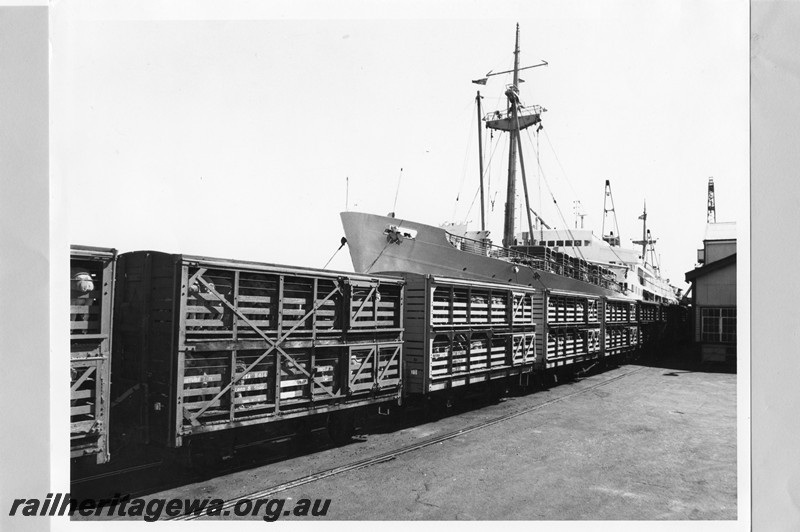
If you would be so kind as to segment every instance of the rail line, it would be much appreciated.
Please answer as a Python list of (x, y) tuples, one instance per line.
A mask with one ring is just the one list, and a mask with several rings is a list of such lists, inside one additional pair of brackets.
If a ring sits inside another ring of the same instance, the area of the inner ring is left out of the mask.
[(110, 478), (114, 478), (122, 475), (136, 472), (157, 467), (162, 465), (163, 461), (155, 461), (123, 468), (115, 470), (87, 476), (74, 479), (70, 481), (70, 485), (75, 485), (94, 482)]
[[(507, 414), (438, 436), (433, 437), (368, 458), (358, 460), (348, 464), (305, 476), (252, 493), (245, 496), (227, 500), (219, 508), (224, 511), (233, 508), (237, 501), (245, 498), (252, 499), (263, 499), (280, 492), (348, 472), (360, 469), (391, 460), (396, 457), (482, 429), (529, 413), (545, 407), (588, 392), (611, 383), (615, 381), (642, 371), (644, 366), (587, 387), (524, 409)], [(193, 520), (200, 518), (203, 514), (188, 514), (168, 519), (180, 521)]]

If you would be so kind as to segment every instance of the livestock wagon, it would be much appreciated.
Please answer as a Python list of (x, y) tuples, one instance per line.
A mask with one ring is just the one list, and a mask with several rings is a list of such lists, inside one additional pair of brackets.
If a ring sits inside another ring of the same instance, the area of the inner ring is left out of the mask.
[(145, 401), (138, 423), (145, 429), (146, 441), (177, 448), (198, 436), (258, 425), (264, 426), (325, 414), (329, 419), (346, 420), (358, 409), (400, 399), (403, 331), (403, 285), (402, 280), (250, 262), (146, 251), (120, 254), (118, 269), (117, 306), (117, 396), (144, 384)]
[(601, 317), (603, 325), (603, 353), (605, 357), (612, 357), (620, 359), (632, 356), (640, 349), (640, 338), (637, 317), (637, 301), (625, 298), (604, 297)]
[(640, 301), (637, 305), (637, 322), (639, 327), (641, 348), (644, 351), (652, 351), (657, 348), (657, 342), (664, 339), (666, 329), (667, 315), (666, 307), (660, 303)]
[(537, 348), (543, 355), (545, 370), (555, 370), (559, 368), (577, 369), (578, 365), (599, 359), (602, 355), (602, 331), (601, 310), (603, 301), (600, 297), (569, 291), (545, 289), (537, 292), (534, 302), (533, 313), (535, 321), (542, 325), (537, 340)]
[(537, 362), (535, 345), (536, 329), (532, 311), (535, 291), (531, 288), (513, 285), (462, 280), (410, 273), (403, 275), (406, 281), (404, 378), (406, 394), (427, 394), (517, 376), (527, 381)]
[(70, 249), (70, 425), (71, 458), (94, 456), (97, 463), (105, 463), (109, 458), (110, 364), (112, 344), (112, 329), (114, 274), (116, 253), (115, 249), (73, 245)]

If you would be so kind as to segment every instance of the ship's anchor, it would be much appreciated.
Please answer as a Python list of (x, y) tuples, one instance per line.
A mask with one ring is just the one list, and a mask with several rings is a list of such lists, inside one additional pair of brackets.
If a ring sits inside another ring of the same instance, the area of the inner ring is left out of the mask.
[(401, 244), (403, 240), (403, 236), (396, 226), (389, 226), (386, 230), (386, 238), (388, 243), (395, 244)]

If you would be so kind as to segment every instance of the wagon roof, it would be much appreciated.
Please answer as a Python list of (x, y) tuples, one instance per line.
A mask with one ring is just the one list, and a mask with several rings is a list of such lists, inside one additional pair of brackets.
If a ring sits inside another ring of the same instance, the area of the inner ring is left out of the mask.
[(182, 254), (171, 254), (155, 251), (136, 251), (131, 253), (154, 253), (173, 256), (175, 261), (201, 264), (205, 266), (222, 268), (243, 269), (253, 271), (324, 277), (345, 277), (350, 280), (373, 282), (377, 281), (384, 284), (393, 284), (402, 285), (404, 281), (394, 277), (378, 275), (366, 275), (343, 271), (312, 268), (300, 266), (258, 262), (252, 261)]

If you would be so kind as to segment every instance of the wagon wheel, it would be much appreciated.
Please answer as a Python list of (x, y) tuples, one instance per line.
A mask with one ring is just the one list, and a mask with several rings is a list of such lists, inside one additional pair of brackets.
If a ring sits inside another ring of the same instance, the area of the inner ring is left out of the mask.
[(351, 441), (355, 433), (355, 418), (353, 414), (348, 412), (335, 413), (330, 415), (328, 421), (328, 433), (331, 439), (338, 445), (342, 445)]
[(195, 446), (189, 445), (187, 452), (189, 464), (194, 471), (202, 473), (215, 470), (221, 468), (223, 464), (223, 458), (222, 454), (219, 450), (215, 450), (208, 448), (204, 448), (200, 446)]
[(292, 446), (297, 452), (301, 454), (313, 448), (314, 444), (314, 436), (310, 422), (306, 420), (301, 419), (294, 424), (293, 429), (293, 434), (291, 437), (291, 442)]
[(494, 403), (504, 402), (508, 400), (511, 391), (509, 383), (505, 378), (498, 381), (490, 382), (489, 390), (490, 400)]
[(552, 385), (551, 380), (549, 374), (541, 371), (539, 371), (534, 374), (532, 385), (532, 391), (545, 391), (549, 389)]
[(426, 418), (430, 421), (437, 421), (450, 415), (455, 404), (455, 398), (449, 395), (447, 396), (437, 395), (430, 398), (428, 402), (425, 411)]
[(213, 471), (219, 469), (229, 460), (233, 457), (233, 441), (229, 437), (213, 438), (207, 438), (190, 441), (188, 447), (188, 457), (191, 468), (199, 472)]

